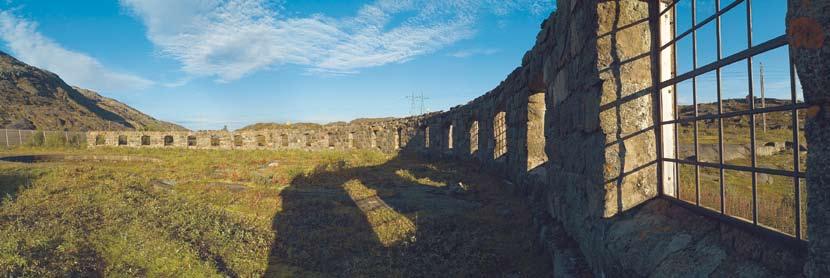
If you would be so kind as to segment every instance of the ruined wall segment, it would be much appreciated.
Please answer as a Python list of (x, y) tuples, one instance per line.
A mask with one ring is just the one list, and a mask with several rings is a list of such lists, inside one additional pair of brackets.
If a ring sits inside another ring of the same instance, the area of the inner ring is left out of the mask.
[(318, 128), (292, 128), (234, 132), (228, 131), (181, 131), (159, 132), (125, 131), (94, 131), (86, 133), (90, 148), (101, 147), (166, 148), (214, 149), (240, 150), (267, 149), (285, 150), (289, 149), (308, 150), (333, 150), (370, 149), (390, 153), (396, 152), (407, 146), (410, 141), (417, 136), (418, 127), (425, 116), (345, 124), (337, 124), (322, 126)]
[[(387, 152), (415, 153), (428, 158), (451, 159), (476, 163), (483, 170), (504, 180), (532, 203), (539, 240), (553, 258), (556, 270), (567, 269), (575, 255), (599, 277), (678, 276), (769, 277), (802, 275), (805, 257), (790, 248), (710, 218), (706, 218), (660, 198), (659, 179), (671, 180), (657, 168), (673, 169), (673, 163), (658, 163), (658, 152), (671, 159), (676, 155), (670, 150), (660, 150), (658, 142), (674, 132), (672, 124), (656, 129), (658, 105), (671, 101), (671, 89), (655, 90), (653, 84), (671, 75), (664, 59), (673, 55), (671, 47), (661, 52), (653, 50), (652, 41), (666, 43), (672, 21), (654, 15), (673, 1), (619, 0), (558, 0), (556, 12), (543, 22), (534, 47), (524, 55), (521, 65), (510, 73), (497, 87), (467, 103), (448, 110), (409, 118), (324, 126), (318, 129), (289, 129), (234, 133), (228, 132), (90, 132), (88, 142), (104, 137), (103, 143), (91, 146), (166, 147), (218, 149), (288, 149), (321, 150), (375, 149)], [(830, 151), (825, 147), (830, 141), (830, 92), (830, 47), (825, 43), (830, 34), (830, 2), (790, 0), (788, 31), (792, 54), (803, 84), (806, 101), (812, 105), (805, 130), (810, 150), (808, 154), (808, 229), (810, 262), (803, 273), (810, 277), (830, 277), (830, 187), (830, 170)], [(165, 136), (173, 136), (173, 141), (165, 144)], [(652, 71), (658, 64), (664, 72)], [(149, 143), (141, 143), (145, 135)], [(673, 197), (674, 192), (662, 192)]]
[[(707, 219), (659, 197), (659, 167), (675, 167), (669, 163), (658, 163), (658, 141), (659, 132), (673, 134), (673, 125), (656, 128), (658, 102), (671, 103), (673, 93), (670, 89), (656, 90), (653, 84), (669, 75), (672, 47), (660, 52), (652, 50), (652, 40), (665, 43), (673, 23), (669, 17), (652, 16), (673, 1), (615, 0), (598, 1), (560, 0), (555, 13), (543, 23), (535, 45), (523, 58), (521, 66), (514, 70), (496, 88), (465, 104), (426, 118), (421, 130), (429, 129), (429, 145), (408, 148), (430, 158), (455, 159), (479, 163), (482, 170), (502, 178), (519, 194), (524, 194), (537, 210), (536, 220), (541, 240), (553, 258), (554, 264), (569, 260), (570, 251), (563, 249), (556, 231), (564, 230), (576, 243), (594, 274), (601, 277), (666, 276), (728, 276), (741, 275), (758, 276), (799, 275), (805, 258), (785, 246), (768, 242), (760, 237), (712, 219)], [(453, 125), (452, 150), (446, 147), (448, 136), (444, 128)], [(670, 149), (662, 150), (664, 157), (675, 157)], [(656, 74), (652, 69), (658, 64), (664, 71)], [(663, 174), (664, 181), (673, 178)], [(662, 192), (672, 197), (675, 192)], [(500, 148), (506, 143), (506, 152)]]

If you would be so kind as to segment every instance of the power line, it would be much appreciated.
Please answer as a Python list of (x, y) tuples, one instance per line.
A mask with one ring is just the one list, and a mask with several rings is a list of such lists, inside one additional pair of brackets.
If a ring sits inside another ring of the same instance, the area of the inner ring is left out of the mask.
[(426, 100), (430, 98), (426, 97), (425, 97), (423, 93), (418, 94), (417, 96), (414, 92), (410, 95), (405, 98), (410, 99), (410, 115), (412, 116), (424, 114), (426, 113), (425, 99)]

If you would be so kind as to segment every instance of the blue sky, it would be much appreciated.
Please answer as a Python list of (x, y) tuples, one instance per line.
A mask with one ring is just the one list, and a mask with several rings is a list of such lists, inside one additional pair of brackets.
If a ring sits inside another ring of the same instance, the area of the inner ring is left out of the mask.
[[(786, 45), (752, 57), (753, 90), (756, 97), (760, 97), (760, 73), (761, 63), (764, 67), (764, 77), (765, 96), (770, 98), (791, 99), (788, 50)], [(780, 0), (752, 2), (752, 46), (758, 45), (785, 33), (786, 1)], [(726, 57), (747, 49), (747, 16), (746, 0), (742, 2), (724, 14), (721, 18), (722, 57)], [(749, 88), (746, 59), (721, 68), (722, 97), (726, 99), (743, 98), (748, 94)], [(697, 30), (697, 39), (698, 67), (714, 62), (717, 57), (716, 30), (715, 20)], [(713, 71), (697, 77), (698, 103), (716, 102), (717, 98), (717, 75)], [(677, 43), (677, 65), (679, 75), (693, 69), (692, 52), (692, 36), (688, 35)], [(680, 34), (692, 27), (691, 1), (684, 1), (679, 4), (677, 11), (677, 33)], [(703, 21), (716, 12), (714, 0), (697, 0), (697, 22)], [(692, 81), (688, 80), (678, 84), (679, 100), (680, 104), (692, 104)], [(721, 9), (729, 6), (733, 1), (721, 0)], [(798, 98), (802, 99), (801, 87), (796, 87)]]
[[(363, 1), (328, 0), (314, 1), (270, 0), (90, 0), (84, 1), (4, 0), (0, 4), (0, 48), (25, 62), (58, 73), (70, 84), (95, 90), (106, 96), (115, 98), (160, 119), (178, 123), (192, 129), (238, 128), (255, 122), (330, 122), (365, 117), (405, 116), (411, 112), (406, 95), (424, 93), (428, 110), (443, 110), (468, 101), (493, 88), (518, 66), (524, 53), (533, 46), (541, 22), (555, 9), (555, 0), (385, 0)], [(753, 18), (755, 42), (759, 43), (783, 33), (785, 1), (755, 1)], [(788, 95), (789, 85), (785, 83), (786, 49), (780, 49), (755, 60), (767, 63), (767, 93), (773, 97)], [(724, 96), (731, 97), (746, 95), (746, 63), (725, 69)], [(724, 54), (728, 55), (741, 50), (746, 43), (740, 29), (724, 28)], [(714, 40), (705, 29), (699, 35), (699, 66), (711, 61)], [(698, 18), (703, 19), (714, 11), (713, 0), (698, 0)], [(678, 30), (690, 25), (689, 4), (680, 3)], [(745, 6), (741, 5), (724, 18), (724, 25), (739, 26), (727, 22), (744, 20)], [(701, 78), (699, 84), (701, 102), (714, 97), (708, 89), (714, 78)], [(680, 56), (680, 68), (691, 61)], [(681, 43), (679, 51), (691, 51)], [(681, 103), (684, 88), (681, 84)]]
[(212, 0), (90, 0), (86, 1), (8, 0), (0, 6), (0, 48), (25, 62), (58, 73), (70, 84), (92, 89), (122, 101), (157, 118), (178, 123), (192, 129), (236, 128), (256, 122), (326, 122), (366, 117), (404, 116), (410, 113), (410, 104), (405, 96), (417, 92), (429, 97), (426, 105), (429, 110), (444, 110), (467, 101), (493, 88), (521, 62), (521, 57), (533, 44), (541, 23), (555, 7), (553, 0), (482, 0), (334, 1)]

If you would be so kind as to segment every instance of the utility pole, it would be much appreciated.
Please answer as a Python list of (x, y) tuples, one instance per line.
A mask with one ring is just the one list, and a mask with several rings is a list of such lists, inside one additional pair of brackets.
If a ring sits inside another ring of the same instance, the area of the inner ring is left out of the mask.
[(414, 92), (410, 95), (405, 98), (410, 99), (411, 103), (410, 104), (410, 115), (413, 116), (422, 114), (426, 113), (426, 111), (425, 100), (430, 98), (425, 97), (422, 92), (420, 95), (416, 95)]
[(416, 112), (416, 96), (414, 92), (411, 95), (406, 97), (406, 98), (410, 100), (410, 116), (415, 116)]
[[(760, 85), (761, 103), (761, 107), (762, 109), (766, 107), (765, 102), (765, 84), (764, 67), (763, 63), (760, 63)], [(762, 113), (762, 118), (763, 132), (766, 133), (767, 131), (766, 113)]]

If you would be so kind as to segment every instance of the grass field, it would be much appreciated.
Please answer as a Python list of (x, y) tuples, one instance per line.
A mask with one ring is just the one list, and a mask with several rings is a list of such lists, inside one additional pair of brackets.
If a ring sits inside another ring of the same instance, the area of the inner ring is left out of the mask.
[[(762, 225), (791, 235), (795, 235), (795, 202), (801, 202), (801, 214), (802, 236), (806, 238), (806, 179), (800, 179), (801, 199), (797, 201), (795, 197), (795, 182), (792, 177), (761, 174), (757, 174), (757, 190), (758, 222)], [(752, 222), (752, 172), (724, 170), (725, 213)], [(762, 128), (762, 115), (757, 115), (755, 119), (756, 131), (756, 146), (760, 147), (770, 142), (794, 142), (791, 112), (779, 112), (767, 113), (766, 118), (768, 127), (766, 131)], [(699, 167), (700, 205), (717, 211), (721, 210), (720, 181), (719, 168)], [(735, 145), (750, 145), (750, 116), (724, 118), (723, 143)], [(794, 148), (788, 148), (770, 155), (757, 155), (756, 167), (778, 170), (794, 171)], [(680, 164), (678, 179), (681, 199), (691, 202), (696, 202), (696, 187), (695, 166)], [(716, 146), (720, 139), (717, 120), (703, 120), (698, 122), (698, 144), (703, 145)], [(678, 126), (678, 143), (687, 146), (694, 144), (694, 127), (691, 123)], [(749, 156), (724, 161), (725, 164), (740, 166), (751, 166), (752, 162)], [(803, 128), (805, 112), (799, 111), (799, 127), (798, 137), (800, 145), (806, 146)], [(806, 152), (800, 151), (799, 163), (800, 171), (806, 172)], [(694, 154), (693, 148), (679, 153), (681, 159), (687, 159)], [(709, 162), (717, 162), (717, 159), (709, 158)]]
[[(167, 149), (111, 149), (24, 148), (0, 151), (0, 155), (37, 154), (114, 155), (157, 158), (161, 162), (72, 162), (18, 163), (0, 162), (0, 191), (6, 196), (0, 205), (0, 276), (83, 276), (246, 277), (267, 275), (277, 277), (376, 276), (515, 276), (539, 277), (550, 271), (547, 258), (534, 250), (532, 229), (516, 229), (532, 225), (528, 210), (522, 201), (509, 196), (495, 180), (462, 165), (428, 163), (374, 152), (222, 151)], [(462, 195), (448, 194), (447, 186), (460, 180), (471, 188)]]

